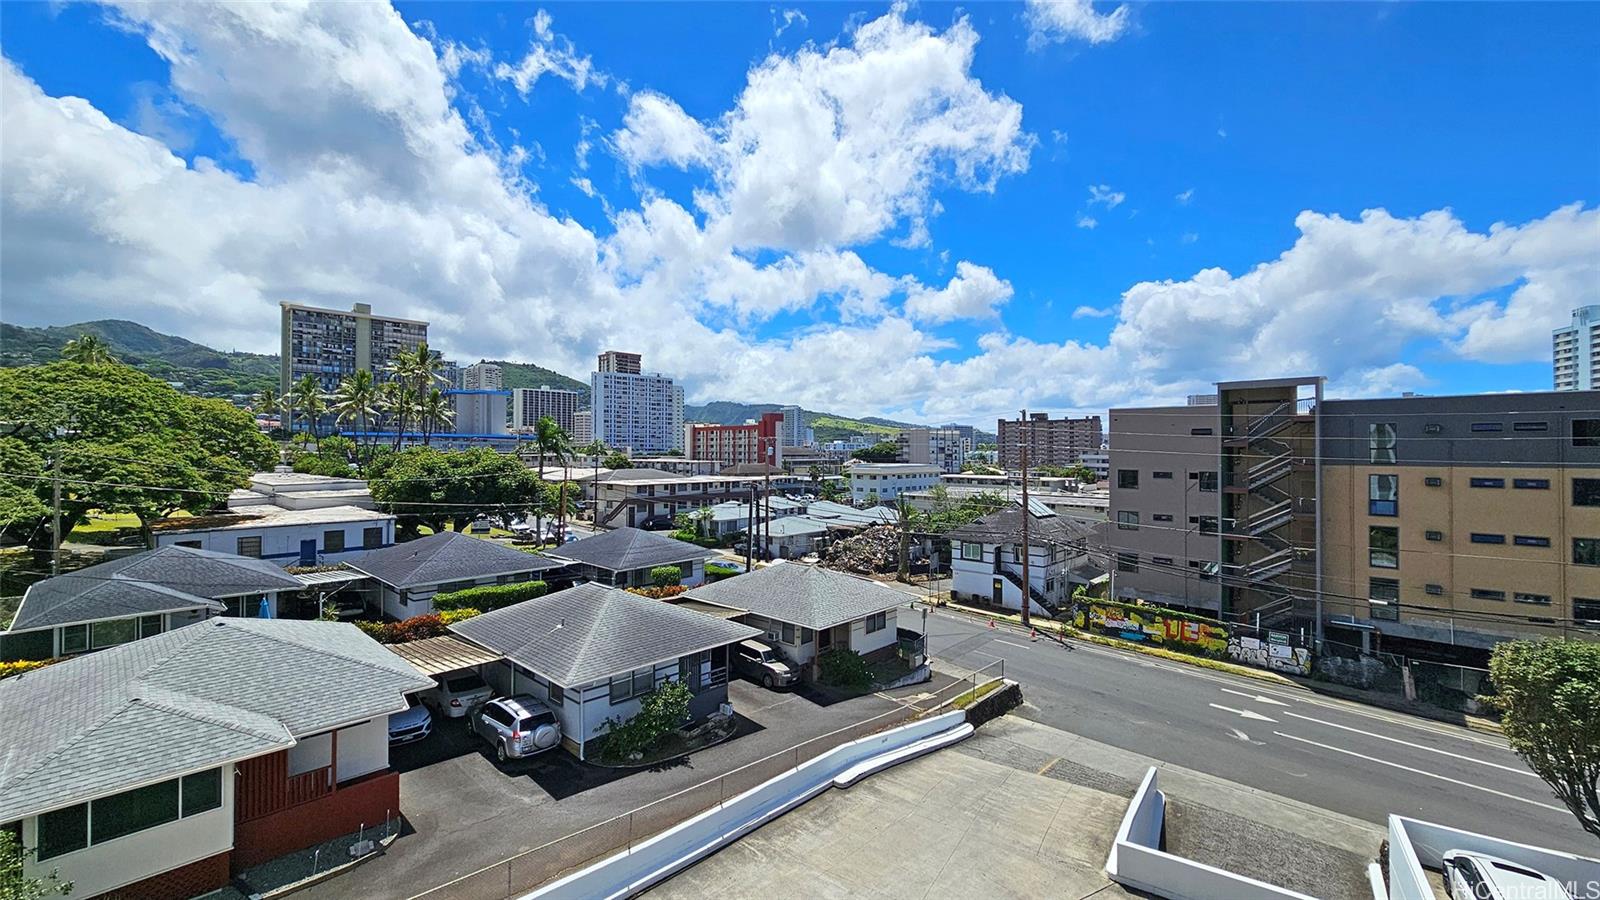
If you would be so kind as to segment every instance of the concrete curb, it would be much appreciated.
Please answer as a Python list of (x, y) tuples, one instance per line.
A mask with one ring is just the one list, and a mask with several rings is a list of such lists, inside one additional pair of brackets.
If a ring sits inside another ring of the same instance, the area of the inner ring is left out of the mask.
[[(1414, 704), (1399, 698), (1389, 698), (1314, 679), (1293, 677), (1265, 670), (1197, 657), (1085, 632), (1058, 622), (1046, 622), (1043, 631), (1053, 631), (1064, 638), (1069, 637), (1089, 643), (1162, 659), (1179, 664), (1218, 671), (1250, 679), (1306, 690), (1312, 693), (1463, 727), (1476, 732), (1504, 737), (1501, 725), (1491, 720)], [(1020, 618), (1013, 615), (996, 613), (962, 604), (944, 603), (935, 606), (1016, 626), (1020, 632)]]

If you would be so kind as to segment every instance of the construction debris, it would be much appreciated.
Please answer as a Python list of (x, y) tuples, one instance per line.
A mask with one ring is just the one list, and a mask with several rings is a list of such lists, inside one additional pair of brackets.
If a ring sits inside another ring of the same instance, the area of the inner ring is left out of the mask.
[(822, 556), (821, 565), (828, 568), (865, 575), (897, 571), (898, 562), (899, 541), (896, 527), (885, 525), (870, 527), (854, 535), (836, 541), (828, 547)]

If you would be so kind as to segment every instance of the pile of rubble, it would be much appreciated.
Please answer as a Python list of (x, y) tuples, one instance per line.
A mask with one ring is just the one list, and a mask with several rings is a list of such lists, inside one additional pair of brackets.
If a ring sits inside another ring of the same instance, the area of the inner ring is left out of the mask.
[(878, 574), (896, 571), (898, 564), (899, 541), (896, 527), (883, 525), (870, 527), (854, 535), (839, 540), (830, 545), (822, 555), (821, 564), (825, 567), (858, 574)]

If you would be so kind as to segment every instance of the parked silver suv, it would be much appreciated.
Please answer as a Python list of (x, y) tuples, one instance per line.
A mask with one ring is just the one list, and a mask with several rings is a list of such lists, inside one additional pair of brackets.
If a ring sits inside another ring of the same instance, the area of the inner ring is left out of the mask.
[(496, 747), (497, 759), (502, 762), (514, 758), (526, 758), (555, 748), (561, 741), (561, 725), (553, 712), (533, 695), (519, 694), (513, 696), (493, 699), (473, 708), (467, 717), (469, 728)]
[(733, 649), (733, 666), (736, 672), (760, 683), (768, 689), (790, 685), (798, 680), (799, 673), (776, 649), (765, 643), (752, 639), (740, 642)]

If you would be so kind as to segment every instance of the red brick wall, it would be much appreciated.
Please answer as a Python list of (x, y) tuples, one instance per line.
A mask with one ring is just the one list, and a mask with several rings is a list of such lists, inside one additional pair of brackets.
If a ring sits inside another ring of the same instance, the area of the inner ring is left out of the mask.
[(255, 819), (236, 823), (232, 860), (233, 870), (237, 872), (287, 853), (356, 831), (364, 824), (369, 831), (376, 829), (381, 835), (386, 815), (397, 818), (399, 814), (399, 775), (392, 771), (383, 771), (340, 785), (332, 794)]
[(182, 900), (206, 893), (227, 885), (230, 879), (230, 853), (224, 852), (100, 895), (98, 900)]

